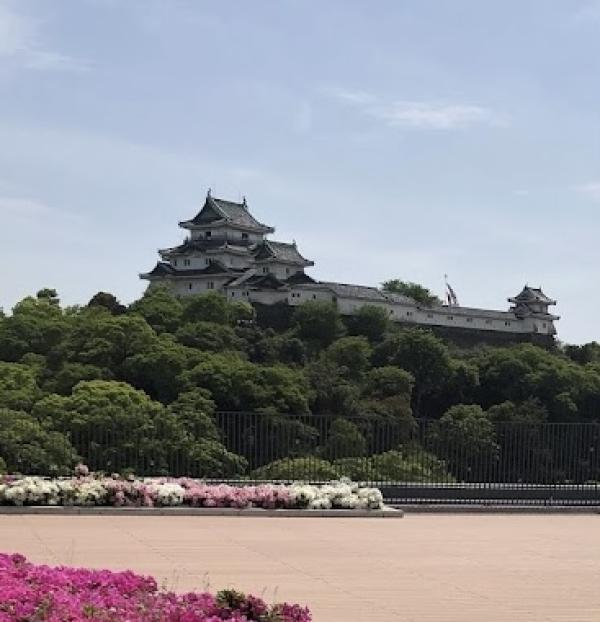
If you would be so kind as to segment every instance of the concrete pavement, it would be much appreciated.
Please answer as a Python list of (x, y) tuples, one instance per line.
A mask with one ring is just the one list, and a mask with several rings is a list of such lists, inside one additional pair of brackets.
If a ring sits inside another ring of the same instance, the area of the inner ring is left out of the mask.
[(35, 562), (132, 570), (155, 576), (160, 583), (178, 591), (234, 587), (263, 596), (268, 601), (285, 600), (309, 605), (317, 622), (509, 622), (600, 622), (600, 515), (415, 515), (407, 514), (404, 520), (268, 518), (159, 516), (0, 516), (0, 552), (21, 552)]

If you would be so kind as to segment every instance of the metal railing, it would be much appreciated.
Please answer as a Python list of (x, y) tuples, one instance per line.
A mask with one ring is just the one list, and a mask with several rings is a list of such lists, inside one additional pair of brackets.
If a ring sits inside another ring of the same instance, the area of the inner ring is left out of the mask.
[(600, 423), (489, 423), (475, 428), (429, 420), (399, 422), (369, 415), (343, 419), (328, 415), (293, 415), (238, 412), (217, 412), (211, 425), (192, 426), (185, 436), (175, 439), (159, 429), (74, 428), (68, 434), (77, 451), (91, 469), (109, 472), (134, 472), (140, 476), (153, 475), (201, 477), (221, 481), (281, 481), (298, 480), (318, 482), (344, 476), (382, 488), (387, 499), (393, 502), (455, 503), (459, 502), (600, 504)]

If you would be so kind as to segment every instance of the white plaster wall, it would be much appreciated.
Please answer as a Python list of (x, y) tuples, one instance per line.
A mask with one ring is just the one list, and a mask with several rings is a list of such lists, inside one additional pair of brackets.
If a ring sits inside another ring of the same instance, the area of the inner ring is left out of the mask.
[[(221, 277), (204, 277), (200, 279), (191, 277), (189, 279), (178, 279), (172, 283), (174, 283), (174, 290), (177, 295), (183, 296), (209, 292), (210, 291), (222, 291), (224, 283), (229, 279)], [(214, 286), (212, 289), (208, 287), (209, 282), (213, 282)], [(190, 289), (190, 283), (193, 288)]]

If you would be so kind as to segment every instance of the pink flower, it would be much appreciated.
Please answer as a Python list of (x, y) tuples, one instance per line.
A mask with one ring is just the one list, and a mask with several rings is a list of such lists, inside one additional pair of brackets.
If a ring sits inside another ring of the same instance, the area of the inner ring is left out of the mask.
[(158, 591), (154, 578), (140, 576), (129, 571), (117, 572), (60, 567), (54, 568), (29, 563), (23, 556), (0, 554), (0, 622), (13, 622), (21, 620), (38, 620), (48, 622), (84, 622), (94, 619), (109, 622), (125, 620), (129, 622), (245, 622), (274, 619), (284, 622), (311, 622), (310, 611), (297, 605), (280, 604), (269, 607), (259, 598), (231, 591), (222, 592), (216, 597), (207, 593), (192, 593), (180, 595)]

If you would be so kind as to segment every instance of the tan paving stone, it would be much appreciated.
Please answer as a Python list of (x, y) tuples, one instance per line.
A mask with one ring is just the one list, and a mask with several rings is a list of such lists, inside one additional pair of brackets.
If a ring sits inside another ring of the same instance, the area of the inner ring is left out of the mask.
[(317, 622), (509, 622), (600, 622), (600, 516), (582, 515), (409, 515), (399, 522), (376, 519), (289, 519), (208, 517), (78, 516), (0, 516), (0, 551), (20, 552), (37, 562), (133, 570), (155, 576), (159, 582), (179, 591), (234, 587), (262, 595), (268, 600), (287, 600), (309, 604)]

